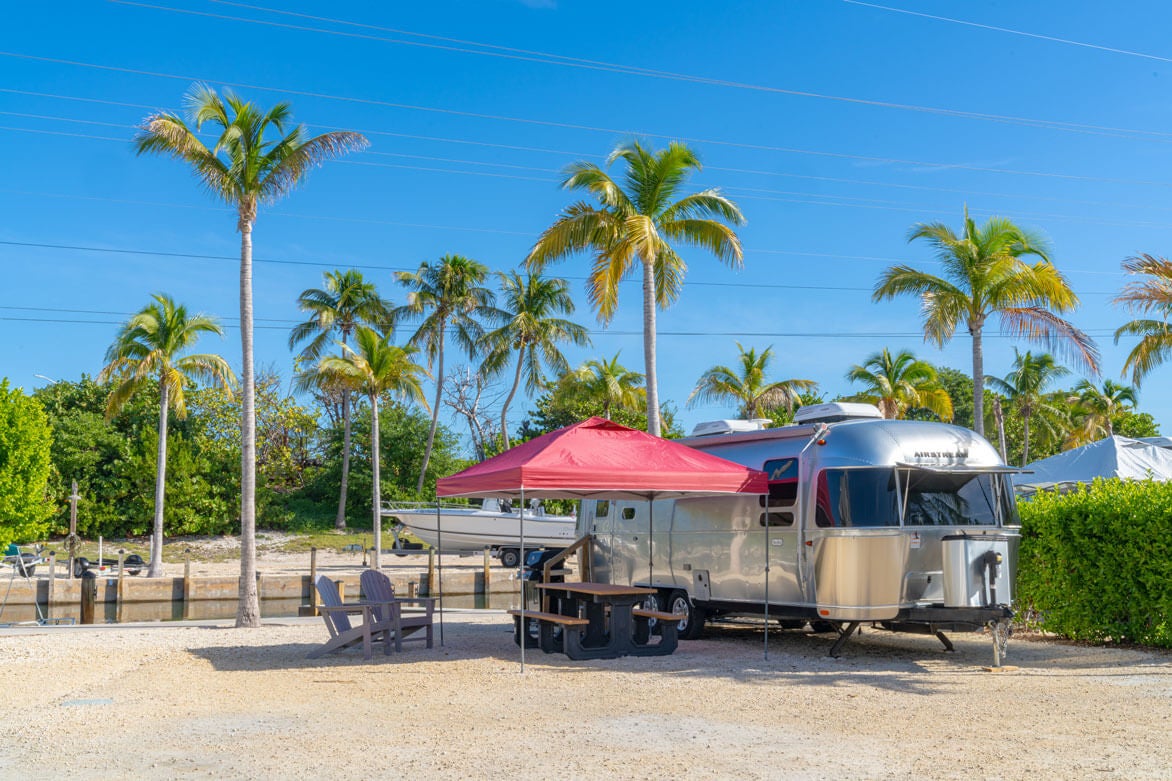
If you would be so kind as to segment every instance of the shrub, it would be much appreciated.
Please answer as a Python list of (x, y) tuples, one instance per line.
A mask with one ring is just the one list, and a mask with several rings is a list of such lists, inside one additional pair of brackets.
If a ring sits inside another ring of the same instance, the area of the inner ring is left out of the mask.
[(1067, 494), (1041, 492), (1029, 501), (1019, 503), (1023, 535), (1018, 578), (1018, 603), (1037, 612), (1042, 628), (1073, 639), (1172, 647), (1172, 483), (1142, 482), (1098, 479)]

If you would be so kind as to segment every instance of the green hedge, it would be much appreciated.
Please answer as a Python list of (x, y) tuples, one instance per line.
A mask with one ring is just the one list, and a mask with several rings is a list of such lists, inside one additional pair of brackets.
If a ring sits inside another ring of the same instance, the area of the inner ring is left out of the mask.
[(1046, 630), (1074, 639), (1172, 647), (1172, 483), (1137, 482), (1101, 479), (1068, 494), (1040, 492), (1032, 499), (1019, 503), (1023, 537), (1019, 566), (1017, 603)]

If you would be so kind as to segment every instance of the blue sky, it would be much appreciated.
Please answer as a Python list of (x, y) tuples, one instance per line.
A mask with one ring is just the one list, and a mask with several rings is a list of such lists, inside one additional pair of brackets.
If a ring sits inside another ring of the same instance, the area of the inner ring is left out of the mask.
[[(942, 351), (922, 341), (916, 300), (872, 304), (869, 293), (883, 268), (899, 261), (934, 270), (930, 248), (905, 241), (913, 223), (940, 220), (958, 228), (965, 204), (979, 220), (996, 213), (1043, 233), (1083, 304), (1070, 318), (1097, 339), (1106, 376), (1117, 380), (1129, 345), (1113, 346), (1112, 333), (1130, 316), (1110, 303), (1124, 281), (1119, 261), (1138, 252), (1167, 253), (1172, 223), (1169, 170), (1172, 6), (1131, 2), (1104, 15), (1098, 3), (843, 2), (620, 3), (491, 0), (477, 3), (280, 3), (280, 9), (329, 19), (274, 13), (279, 4), (160, 0), (150, 3), (81, 2), (21, 3), (7, 9), (0, 41), (0, 255), (8, 285), (0, 299), (0, 374), (27, 388), (98, 371), (118, 323), (161, 291), (230, 325), (225, 341), (203, 345), (239, 362), (235, 216), (202, 192), (179, 162), (134, 156), (129, 141), (134, 125), (154, 109), (177, 109), (194, 79), (233, 89), (264, 106), (284, 99), (313, 131), (343, 127), (368, 134), (370, 150), (324, 166), (287, 200), (262, 210), (254, 234), (257, 364), (290, 373), (287, 331), (298, 318), (295, 297), (329, 269), (357, 266), (397, 303), (403, 300), (390, 275), (452, 252), (475, 258), (494, 269), (511, 270), (571, 197), (558, 187), (560, 169), (577, 159), (601, 159), (616, 143), (637, 135), (656, 145), (684, 138), (706, 164), (694, 185), (722, 187), (746, 212), (744, 270), (733, 272), (699, 252), (683, 251), (690, 268), (682, 298), (659, 319), (660, 396), (677, 404), (683, 425), (734, 414), (723, 407), (683, 408), (703, 370), (736, 359), (735, 342), (776, 351), (774, 378), (813, 378), (828, 395), (852, 392), (844, 372), (880, 348), (907, 349), (936, 364), (971, 371), (970, 342), (964, 331)], [(623, 365), (642, 370), (638, 280), (622, 288), (618, 315), (606, 330), (598, 325), (584, 295), (585, 260), (577, 258), (554, 268), (572, 281), (580, 320), (592, 328), (593, 348), (568, 352), (572, 362), (620, 353)], [(1140, 407), (1172, 431), (1171, 366), (1152, 372), (1140, 390)], [(986, 341), (986, 372), (1007, 374), (1016, 344), (991, 328)]]

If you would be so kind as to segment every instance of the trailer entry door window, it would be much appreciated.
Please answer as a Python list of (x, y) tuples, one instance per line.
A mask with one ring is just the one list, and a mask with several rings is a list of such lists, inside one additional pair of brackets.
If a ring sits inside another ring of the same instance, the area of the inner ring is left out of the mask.
[(794, 525), (794, 506), (796, 502), (798, 490), (798, 460), (794, 458), (767, 460), (763, 466), (763, 471), (768, 475), (769, 496), (759, 496), (759, 506), (769, 508), (759, 515), (759, 526), (766, 526), (766, 516), (770, 527), (785, 527)]

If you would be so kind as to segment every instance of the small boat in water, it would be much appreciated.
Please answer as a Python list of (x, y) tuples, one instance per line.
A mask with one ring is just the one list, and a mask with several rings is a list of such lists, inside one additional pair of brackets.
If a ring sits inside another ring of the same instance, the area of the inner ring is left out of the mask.
[[(498, 554), (504, 567), (516, 567), (520, 562), (522, 514), (506, 500), (485, 499), (481, 506), (442, 504), (426, 503), (387, 503), (381, 514), (396, 520), (419, 539), (446, 552), (474, 552), (489, 548)], [(565, 547), (574, 541), (576, 520), (573, 516), (546, 515), (540, 502), (533, 500), (524, 512), (524, 548), (528, 550), (550, 547)]]

